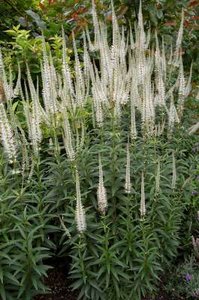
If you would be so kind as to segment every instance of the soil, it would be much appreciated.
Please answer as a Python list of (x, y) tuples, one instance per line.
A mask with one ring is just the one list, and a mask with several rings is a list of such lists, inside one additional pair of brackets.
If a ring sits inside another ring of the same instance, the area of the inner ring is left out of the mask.
[(73, 291), (70, 287), (71, 283), (72, 283), (70, 279), (68, 279), (62, 270), (56, 269), (52, 269), (54, 270), (49, 271), (47, 279), (45, 281), (46, 285), (50, 288), (50, 292), (47, 294), (43, 295), (39, 295), (34, 298), (36, 300), (77, 300), (78, 293)]
[(48, 270), (48, 276), (45, 280), (45, 284), (49, 287), (49, 293), (48, 293), (44, 295), (39, 295), (35, 297), (34, 296), (34, 300), (77, 300), (78, 294), (78, 292), (74, 291), (72, 291), (71, 284), (72, 284), (72, 280), (68, 278), (68, 276), (69, 264), (67, 263), (63, 265), (63, 260), (62, 263), (56, 260), (52, 263), (53, 269)]

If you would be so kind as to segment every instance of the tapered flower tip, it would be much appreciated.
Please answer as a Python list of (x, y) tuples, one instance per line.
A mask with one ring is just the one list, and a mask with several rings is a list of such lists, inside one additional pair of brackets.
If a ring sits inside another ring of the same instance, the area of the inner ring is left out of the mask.
[(97, 192), (98, 208), (99, 212), (104, 215), (106, 213), (108, 204), (107, 203), (107, 198), (106, 189), (104, 185), (103, 174), (103, 172), (101, 158), (99, 155), (99, 180)]

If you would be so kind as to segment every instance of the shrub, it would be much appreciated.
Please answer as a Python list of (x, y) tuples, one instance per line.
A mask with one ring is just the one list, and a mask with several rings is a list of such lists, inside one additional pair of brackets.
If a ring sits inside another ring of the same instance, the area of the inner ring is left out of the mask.
[[(40, 276), (46, 274), (45, 258), (58, 252), (69, 253), (72, 259), (70, 275), (74, 280), (73, 288), (80, 291), (79, 298), (88, 299), (140, 299), (148, 293), (154, 293), (161, 275), (177, 255), (186, 209), (190, 208), (190, 192), (194, 161), (192, 150), (193, 141), (183, 128), (183, 120), (184, 102), (190, 91), (191, 71), (188, 79), (184, 77), (181, 46), (183, 27), (183, 15), (174, 50), (167, 52), (167, 46), (155, 36), (155, 44), (151, 46), (150, 31), (145, 34), (142, 14), (140, 9), (138, 23), (135, 27), (135, 35), (119, 27), (113, 8), (112, 19), (112, 35), (109, 42), (106, 25), (98, 21), (94, 5), (93, 7), (94, 41), (90, 37), (88, 30), (84, 33), (84, 53), (78, 53), (74, 36), (73, 41), (75, 62), (73, 68), (69, 68), (65, 39), (62, 48), (62, 70), (55, 68), (54, 59), (42, 38), (43, 59), (41, 67), (41, 81), (34, 85), (29, 67), (27, 64), (27, 82), (21, 82), (20, 71), (15, 88), (7, 79), (2, 58), (0, 57), (1, 74), (4, 88), (7, 109), (0, 103), (0, 124), (1, 136), (4, 148), (2, 187), (3, 193), (9, 192), (13, 200), (12, 209), (16, 206), (16, 211), (10, 211), (8, 198), (3, 202), (15, 227), (11, 233), (7, 222), (6, 241), (14, 240), (17, 247), (12, 248), (12, 243), (5, 246), (14, 264), (5, 263), (5, 272), (13, 273), (16, 279), (7, 275), (2, 281), (1, 294), (3, 299), (14, 297), (29, 299), (37, 292), (44, 289)], [(17, 287), (11, 294), (10, 282)], [(12, 101), (17, 95), (21, 97), (23, 101)], [(10, 178), (14, 178), (13, 185), (10, 185)]]

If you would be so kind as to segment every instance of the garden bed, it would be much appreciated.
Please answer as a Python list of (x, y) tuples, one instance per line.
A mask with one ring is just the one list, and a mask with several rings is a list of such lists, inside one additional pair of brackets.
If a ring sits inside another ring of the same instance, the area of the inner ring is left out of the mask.
[[(56, 266), (49, 270), (48, 275), (48, 276), (45, 280), (46, 285), (49, 287), (49, 293), (48, 293), (44, 295), (39, 295), (34, 298), (34, 300), (77, 300), (78, 296), (78, 292), (76, 291), (72, 291), (71, 284), (72, 284), (72, 280), (68, 278), (68, 267), (70, 267), (66, 263), (61, 265), (61, 262), (55, 262)], [(184, 297), (180, 297), (176, 298), (176, 296), (172, 296), (172, 295), (165, 292), (164, 288), (164, 284), (165, 280), (162, 280), (160, 286), (160, 290), (156, 298), (146, 297), (142, 299), (145, 300), (185, 300), (188, 298)]]
[(39, 295), (35, 297), (35, 300), (77, 300), (78, 292), (76, 291), (72, 291), (71, 284), (72, 284), (72, 280), (68, 278), (68, 263), (61, 264), (58, 260), (52, 263), (54, 264), (53, 268), (48, 271), (48, 276), (45, 280), (45, 284), (49, 287), (49, 293), (48, 293), (44, 295)]

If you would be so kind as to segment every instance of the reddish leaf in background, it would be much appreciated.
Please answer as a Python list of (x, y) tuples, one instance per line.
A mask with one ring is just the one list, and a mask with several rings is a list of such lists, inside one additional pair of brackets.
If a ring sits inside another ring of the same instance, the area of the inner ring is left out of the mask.
[(176, 22), (174, 21), (167, 21), (167, 22), (163, 24), (166, 26), (176, 26)]
[(184, 21), (184, 26), (187, 27), (190, 25), (190, 22), (187, 20)]
[(71, 17), (73, 20), (77, 20), (79, 17), (79, 15), (75, 12), (73, 13), (72, 13)]
[(188, 7), (189, 6), (190, 7), (194, 6), (198, 6), (199, 4), (199, 2), (196, 0), (193, 0), (189, 1)]
[(199, 16), (191, 16), (191, 19), (194, 20), (199, 20)]
[(54, 4), (52, 3), (56, 3), (56, 0), (49, 0), (48, 3), (49, 1), (49, 5)]
[(87, 11), (88, 9), (85, 7), (80, 7), (75, 11), (79, 14), (81, 14)]
[(110, 15), (107, 15), (106, 19), (109, 21), (112, 21), (112, 14), (108, 14)]
[[(82, 32), (82, 28), (83, 30), (88, 24), (88, 20), (85, 18), (80, 18), (76, 21), (77, 23), (77, 25), (73, 31), (74, 37), (80, 32)], [(69, 40), (72, 40), (72, 32), (69, 36)]]
[(76, 21), (82, 18), (82, 16), (81, 15), (87, 11), (89, 10), (85, 7), (79, 7), (79, 8), (70, 14), (72, 20), (73, 19), (75, 21)]

